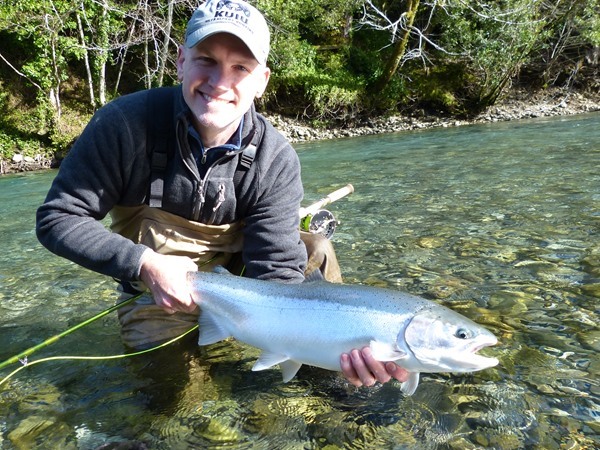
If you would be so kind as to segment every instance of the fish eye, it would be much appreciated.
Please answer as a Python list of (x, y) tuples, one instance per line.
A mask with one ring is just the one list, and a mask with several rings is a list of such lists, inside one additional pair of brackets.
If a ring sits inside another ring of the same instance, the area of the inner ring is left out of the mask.
[(462, 339), (468, 339), (472, 337), (472, 332), (471, 334), (470, 330), (464, 328), (460, 328), (456, 331), (455, 335), (457, 338)]

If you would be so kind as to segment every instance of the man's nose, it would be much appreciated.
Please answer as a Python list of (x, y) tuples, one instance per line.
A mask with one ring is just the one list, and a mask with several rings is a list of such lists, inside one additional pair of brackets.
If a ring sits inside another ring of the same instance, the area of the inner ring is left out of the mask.
[(212, 87), (220, 89), (229, 89), (232, 83), (231, 73), (223, 67), (219, 65), (214, 65), (216, 66), (212, 68), (210, 76), (210, 83)]

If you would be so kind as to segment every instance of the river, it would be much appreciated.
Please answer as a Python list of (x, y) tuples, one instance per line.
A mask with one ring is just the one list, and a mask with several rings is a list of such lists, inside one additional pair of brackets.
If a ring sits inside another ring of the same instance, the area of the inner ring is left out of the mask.
[[(483, 352), (500, 360), (498, 367), (471, 374), (426, 374), (413, 397), (403, 396), (396, 384), (357, 389), (348, 385), (338, 374), (306, 367), (290, 382), (283, 385), (278, 370), (251, 372), (257, 350), (229, 340), (202, 349), (176, 344), (147, 355), (116, 359), (47, 361), (24, 368), (0, 385), (0, 449), (76, 449), (115, 448), (117, 442), (130, 442), (129, 448), (176, 449), (207, 448), (250, 449), (333, 449), (598, 448), (600, 444), (600, 330), (598, 321), (600, 286), (600, 114), (467, 126), (298, 144), (307, 204), (350, 182), (356, 192), (327, 207), (339, 221), (333, 240), (347, 282), (407, 291), (444, 304), (492, 330), (500, 344)], [(0, 238), (0, 362), (109, 308), (116, 300), (113, 281), (50, 254), (34, 238), (35, 209), (41, 203), (55, 173), (50, 171), (0, 177)], [(124, 354), (114, 312), (29, 355), (29, 362), (52, 356), (78, 355), (99, 356)], [(0, 372), (0, 380), (22, 364), (16, 363)]]

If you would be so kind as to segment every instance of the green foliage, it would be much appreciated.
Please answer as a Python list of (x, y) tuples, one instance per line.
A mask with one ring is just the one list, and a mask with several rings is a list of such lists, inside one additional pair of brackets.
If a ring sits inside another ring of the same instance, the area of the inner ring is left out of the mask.
[(411, 97), (418, 98), (421, 105), (428, 110), (460, 116), (468, 115), (472, 108), (469, 87), (478, 83), (477, 79), (468, 69), (467, 65), (460, 63), (448, 64), (436, 66), (426, 69), (419, 67), (412, 67), (410, 74), (411, 82)]
[(469, 97), (483, 107), (493, 104), (507, 83), (518, 73), (519, 69), (528, 59), (535, 48), (539, 46), (544, 36), (543, 29), (545, 22), (540, 12), (541, 2), (536, 0), (509, 0), (504, 2), (488, 4), (485, 9), (478, 7), (456, 7), (448, 10), (449, 14), (439, 20), (442, 33), (441, 46), (452, 53), (463, 57), (453, 58), (457, 61), (464, 60), (475, 77), (471, 78), (475, 83), (469, 87)]
[(273, 72), (270, 88), (265, 97), (264, 102), (267, 106), (295, 115), (304, 115), (310, 118), (320, 120), (344, 120), (355, 116), (360, 107), (359, 100), (364, 84), (360, 76), (353, 75), (347, 68), (347, 52), (350, 36), (349, 24), (358, 2), (335, 0), (322, 1), (310, 0), (299, 0), (291, 2), (258, 1), (257, 5), (264, 13), (271, 25), (272, 33), (272, 43), (269, 64)]
[(381, 57), (382, 51), (385, 51), (389, 43), (389, 36), (383, 33), (363, 29), (354, 33), (352, 43), (348, 50), (348, 57), (347, 64), (349, 70), (365, 79), (370, 85), (380, 76), (383, 70), (385, 59)]
[[(462, 115), (493, 104), (506, 87), (527, 68), (547, 84), (560, 79), (555, 72), (563, 71), (571, 79), (582, 65), (587, 52), (600, 45), (600, 0), (567, 0), (555, 3), (537, 0), (401, 2), (352, 0), (251, 0), (265, 15), (272, 31), (269, 65), (272, 70), (271, 84), (261, 101), (263, 107), (294, 116), (301, 116), (323, 123), (351, 121), (364, 115), (393, 113), (412, 105)], [(0, 106), (4, 112), (0, 122), (0, 157), (11, 151), (40, 153), (40, 147), (65, 150), (80, 131), (95, 107), (90, 93), (97, 95), (103, 82), (107, 92), (119, 95), (157, 83), (159, 70), (166, 67), (163, 84), (175, 83), (175, 41), (181, 40), (188, 19), (199, 0), (169, 0), (162, 2), (141, 2), (137, 0), (0, 0)], [(384, 72), (395, 43), (404, 32), (400, 26), (393, 37), (389, 25), (405, 15), (410, 4), (415, 8), (414, 28), (408, 37), (406, 55), (389, 81), (376, 92), (371, 88)], [(169, 4), (174, 6), (168, 61), (163, 55)]]
[(10, 161), (15, 154), (20, 154), (24, 156), (28, 156), (34, 158), (40, 155), (44, 155), (46, 152), (40, 141), (35, 139), (29, 138), (0, 129), (0, 159), (7, 161)]
[(576, 7), (575, 12), (573, 15), (573, 22), (575, 27), (585, 41), (595, 47), (600, 47), (600, 0), (580, 0), (574, 2)]
[[(360, 99), (363, 92), (364, 85), (360, 80), (347, 73), (336, 73), (336, 78), (321, 71), (313, 71), (286, 77), (278, 77), (276, 86), (272, 87), (274, 93), (271, 97), (272, 103), (285, 96), (288, 106), (287, 108), (283, 107), (284, 112), (299, 115), (303, 115), (308, 118), (326, 122), (351, 120), (360, 112), (361, 104)], [(281, 110), (282, 104), (278, 104)]]
[(11, 96), (5, 87), (5, 83), (0, 80), (0, 110), (5, 112), (0, 117), (0, 159), (8, 161), (16, 153), (31, 157), (35, 157), (41, 154), (43, 155), (49, 150), (45, 148), (48, 143), (43, 136), (37, 132), (43, 122), (39, 114), (32, 113), (28, 110), (22, 110), (12, 107), (11, 102)]

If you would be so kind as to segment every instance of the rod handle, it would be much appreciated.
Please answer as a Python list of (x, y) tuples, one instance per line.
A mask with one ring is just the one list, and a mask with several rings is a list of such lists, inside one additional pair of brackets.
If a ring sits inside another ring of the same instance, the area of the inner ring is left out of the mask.
[(300, 218), (306, 217), (307, 215), (317, 213), (315, 212), (327, 205), (344, 197), (354, 192), (354, 188), (352, 184), (347, 184), (347, 185), (329, 194), (325, 197), (318, 201), (306, 207), (300, 207), (299, 214)]

